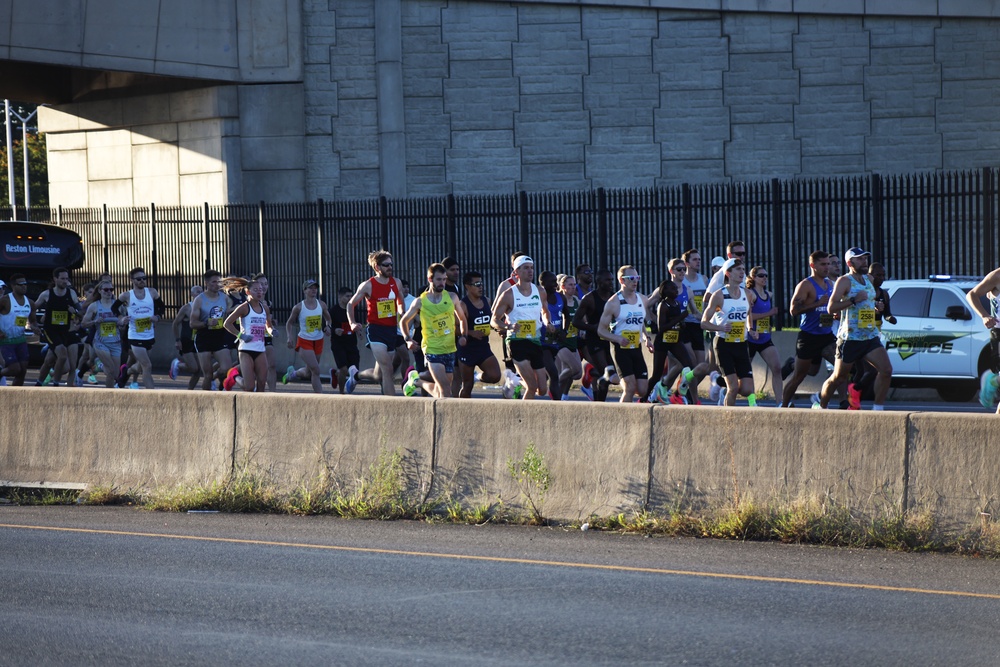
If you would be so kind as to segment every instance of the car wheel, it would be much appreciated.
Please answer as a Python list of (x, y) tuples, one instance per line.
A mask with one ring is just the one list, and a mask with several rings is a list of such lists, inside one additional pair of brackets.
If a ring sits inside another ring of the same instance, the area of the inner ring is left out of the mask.
[(973, 382), (956, 382), (943, 385), (937, 387), (937, 391), (942, 400), (949, 402), (967, 402), (974, 399), (978, 391), (978, 385)]

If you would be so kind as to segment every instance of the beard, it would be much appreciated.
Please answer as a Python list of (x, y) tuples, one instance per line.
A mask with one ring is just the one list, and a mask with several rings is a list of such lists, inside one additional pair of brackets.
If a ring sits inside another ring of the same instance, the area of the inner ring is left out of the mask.
[(437, 294), (441, 294), (444, 290), (444, 286), (442, 286), (438, 287), (437, 285), (433, 285), (433, 291)]

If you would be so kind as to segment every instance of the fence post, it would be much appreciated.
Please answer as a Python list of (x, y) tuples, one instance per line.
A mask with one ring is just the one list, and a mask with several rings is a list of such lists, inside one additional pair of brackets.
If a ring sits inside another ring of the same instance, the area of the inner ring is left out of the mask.
[(994, 186), (994, 169), (990, 167), (983, 167), (982, 171), (983, 187), (983, 199), (982, 203), (983, 219), (983, 241), (984, 245), (982, 275), (986, 275), (996, 267), (996, 234), (994, 214), (994, 207), (996, 203), (996, 192)]
[(520, 251), (530, 255), (529, 244), (529, 229), (528, 206), (528, 199), (527, 192), (522, 190), (519, 194), (520, 249)]
[(57, 224), (58, 226), (62, 226), (62, 205), (60, 204), (57, 208)]
[(598, 231), (597, 246), (598, 262), (596, 266), (592, 267), (595, 271), (608, 269), (608, 228), (607, 205), (607, 196), (606, 191), (603, 187), (599, 187), (597, 191), (597, 216)]
[[(110, 275), (110, 254), (109, 245), (108, 210), (106, 202), (102, 207), (101, 221), (102, 227), (103, 263), (104, 261), (104, 272)], [(60, 225), (61, 223), (61, 206), (59, 207), (60, 217)]]
[(388, 209), (387, 198), (384, 196), (380, 196), (379, 201), (380, 230), (381, 242), (381, 247), (383, 250), (390, 251), (388, 217)]
[(209, 271), (211, 267), (210, 246), (209, 207), (208, 202), (204, 202), (203, 208), (202, 229), (202, 238), (204, 265), (205, 272)]
[(150, 285), (155, 288), (159, 288), (158, 274), (159, 276), (158, 267), (156, 224), (155, 226), (156, 211), (154, 202), (149, 204), (149, 217), (151, 240), (151, 268), (153, 277), (152, 281), (156, 281), (157, 285)]
[(879, 174), (876, 173), (871, 175), (871, 218), (872, 222), (871, 237), (873, 258), (878, 258), (878, 261), (884, 261), (884, 202), (883, 179)]
[(457, 248), (457, 230), (456, 207), (456, 200), (453, 193), (449, 193), (446, 199), (447, 209), (446, 232), (446, 255), (452, 257), (457, 257), (458, 253)]
[[(781, 183), (778, 178), (773, 178), (771, 182), (772, 241), (773, 242), (772, 255), (771, 275), (777, 275), (771, 287), (772, 291), (781, 303), (786, 302), (783, 297), (785, 284), (783, 278), (784, 270), (775, 270), (785, 266), (783, 255), (784, 236), (783, 203)], [(781, 330), (785, 324), (786, 310), (780, 308), (781, 317), (777, 319), (776, 329)]]
[(317, 267), (318, 267), (316, 280), (318, 281), (320, 294), (325, 294), (324, 289), (324, 264), (323, 260), (324, 256), (323, 231), (325, 216), (325, 208), (324, 201), (321, 197), (317, 202)]
[(685, 250), (695, 247), (693, 227), (693, 210), (691, 186), (687, 183), (683, 183), (681, 187), (682, 197), (683, 246)]
[(265, 241), (264, 236), (265, 202), (261, 200), (258, 207), (259, 258), (259, 272), (265, 272), (265, 252), (264, 245)]

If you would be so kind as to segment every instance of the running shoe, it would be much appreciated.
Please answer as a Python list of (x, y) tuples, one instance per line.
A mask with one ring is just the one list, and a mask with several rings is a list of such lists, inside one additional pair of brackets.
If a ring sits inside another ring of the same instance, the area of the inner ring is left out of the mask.
[(815, 393), (810, 396), (810, 402), (815, 405), (820, 404), (821, 399), (818, 393)]
[(724, 406), (728, 390), (726, 387), (722, 387), (719, 391), (718, 406)]
[(581, 386), (588, 389), (591, 387), (592, 381), (591, 373), (593, 369), (593, 365), (585, 361), (583, 369), (583, 376), (581, 380)]
[(594, 393), (592, 387), (588, 386), (581, 386), (580, 389), (581, 391), (589, 401), (594, 401)]
[(861, 392), (853, 382), (848, 385), (848, 396), (849, 410), (861, 410)]
[(410, 364), (401, 375), (401, 389), (405, 389), (405, 386), (409, 379), (411, 372), (416, 369)]
[(4, 387), (7, 386), (7, 380), (6, 376), (0, 376), (0, 387)]
[(795, 363), (794, 357), (789, 357), (784, 363), (781, 369), (781, 374), (783, 380), (787, 379), (794, 371), (794, 367)]
[(94, 366), (95, 372), (104, 372), (104, 367), (102, 361), (99, 359), (97, 359)]
[(295, 367), (292, 365), (287, 366), (286, 372), (282, 378), (282, 384), (287, 384), (293, 377), (296, 371)]
[(344, 388), (346, 393), (353, 393), (356, 387), (357, 383), (356, 377), (355, 377), (358, 372), (357, 366), (353, 365), (348, 368), (348, 377), (345, 382)]
[(219, 389), (218, 381), (217, 380), (213, 380), (211, 386), (211, 391), (218, 391)]
[[(403, 386), (403, 392), (405, 396), (412, 397), (416, 392), (418, 388), (417, 383), (419, 379), (419, 373), (415, 370), (410, 370), (408, 374), (407, 379)], [(348, 383), (350, 383), (349, 379)]]
[(59, 384), (53, 381), (52, 373), (50, 371), (42, 382), (42, 386), (46, 386), (52, 384), (53, 386), (57, 386)]
[(223, 381), (223, 390), (228, 391), (232, 390), (236, 383), (236, 379), (240, 372), (237, 367), (231, 368), (226, 377)]
[(141, 387), (138, 382), (131, 382), (133, 383), (129, 384), (129, 389), (137, 390), (142, 388)]
[(77, 387), (82, 387), (84, 381), (82, 376), (81, 376), (77, 373), (74, 377), (74, 385)]
[(519, 400), (523, 397), (524, 391), (524, 385), (519, 384), (514, 387), (513, 396), (513, 400)]
[(98, 383), (98, 380), (95, 374), (92, 373), (87, 376), (87, 380), (88, 384), (94, 385)]
[(338, 385), (337, 368), (330, 368), (330, 380), (331, 388), (336, 389)]
[(713, 402), (717, 402), (722, 388), (718, 385), (717, 381), (719, 377), (719, 373), (716, 371), (712, 371), (710, 378), (709, 400)]
[(670, 391), (663, 384), (662, 378), (654, 384), (649, 394), (649, 403), (668, 404), (671, 398)]
[(816, 402), (817, 403), (812, 403), (811, 408), (812, 409), (822, 409), (822, 407), (820, 403)]
[(180, 360), (176, 358), (171, 361), (169, 372), (168, 374), (171, 380), (176, 380), (178, 373), (179, 368)]
[(688, 392), (689, 384), (690, 380), (694, 378), (694, 374), (690, 367), (684, 367), (677, 378), (674, 389), (674, 393), (683, 396)]
[(688, 400), (681, 395), (675, 393), (671, 394), (668, 403), (675, 405), (688, 405)]
[(118, 376), (116, 381), (119, 387), (125, 387), (127, 382), (127, 371), (128, 367), (127, 364), (122, 364), (120, 367)]
[(996, 402), (998, 388), (997, 381), (997, 374), (988, 369), (983, 374), (981, 378), (979, 401), (983, 407), (991, 409)]

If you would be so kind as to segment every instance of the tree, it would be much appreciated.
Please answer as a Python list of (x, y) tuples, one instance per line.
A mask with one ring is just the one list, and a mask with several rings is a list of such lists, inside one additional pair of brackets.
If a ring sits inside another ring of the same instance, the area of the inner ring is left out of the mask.
[[(38, 132), (37, 124), (33, 124), (37, 116), (28, 123), (28, 153), (30, 190), (32, 206), (48, 206), (49, 202), (45, 135)], [(11, 118), (12, 147), (14, 167), (15, 197), (19, 206), (24, 206), (23, 136), (22, 131), (22, 123), (12, 113)], [(0, 112), (0, 126), (3, 130), (4, 139), (0, 139), (0, 206), (9, 206), (8, 169), (8, 159), (5, 137), (4, 116)], [(11, 101), (11, 109), (26, 118), (38, 105)]]

